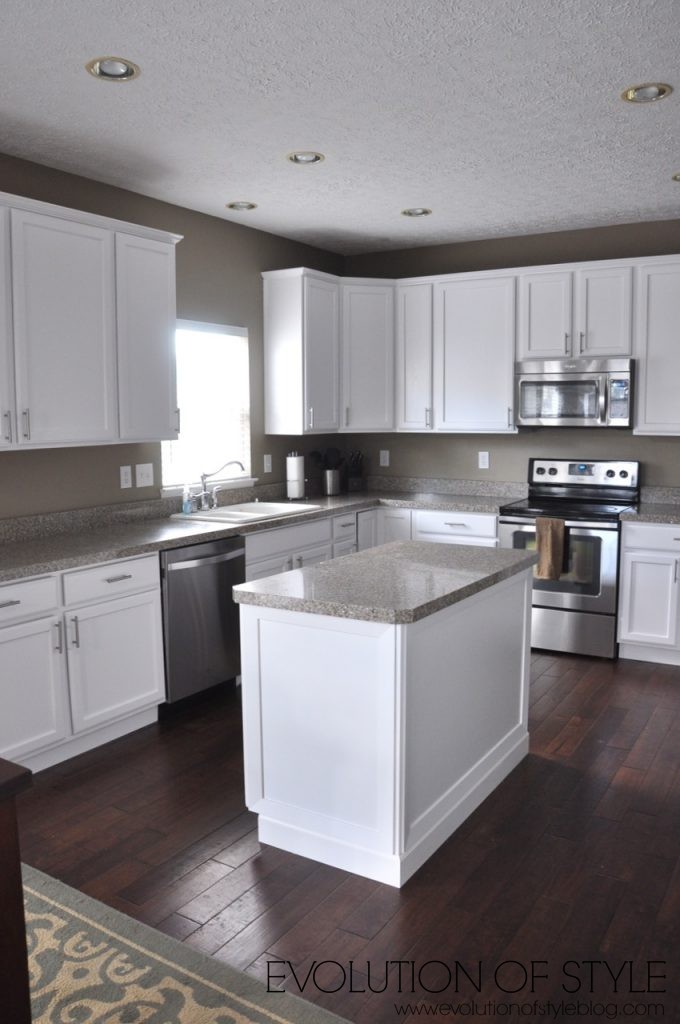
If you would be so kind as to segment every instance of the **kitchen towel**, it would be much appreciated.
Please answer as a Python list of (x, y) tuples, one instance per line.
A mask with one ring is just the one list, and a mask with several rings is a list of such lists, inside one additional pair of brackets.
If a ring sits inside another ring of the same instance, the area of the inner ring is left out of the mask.
[(546, 517), (536, 517), (536, 543), (539, 560), (535, 570), (536, 579), (551, 580), (556, 580), (560, 577), (563, 565), (565, 534), (564, 520)]

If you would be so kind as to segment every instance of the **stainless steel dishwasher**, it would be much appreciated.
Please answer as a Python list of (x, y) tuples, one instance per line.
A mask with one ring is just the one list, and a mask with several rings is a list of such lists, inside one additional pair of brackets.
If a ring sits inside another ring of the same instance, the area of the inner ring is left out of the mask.
[(245, 580), (245, 544), (243, 538), (236, 537), (168, 550), (161, 553), (161, 573), (167, 702), (173, 702), (235, 677), (240, 673), (239, 607), (232, 599), (232, 586)]

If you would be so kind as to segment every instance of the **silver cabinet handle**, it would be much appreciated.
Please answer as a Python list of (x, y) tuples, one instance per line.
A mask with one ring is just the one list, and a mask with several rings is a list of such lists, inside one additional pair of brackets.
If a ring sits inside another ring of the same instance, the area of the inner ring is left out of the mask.
[(105, 578), (105, 583), (111, 584), (131, 579), (133, 578), (133, 574), (121, 574), (119, 575)]
[(513, 425), (513, 420), (512, 407), (507, 407), (507, 423), (508, 427), (512, 427)]
[(299, 568), (302, 568), (303, 564), (303, 558), (300, 554), (296, 556), (296, 561)]
[(309, 406), (309, 428), (310, 430), (314, 428), (314, 410), (313, 406)]
[(425, 411), (425, 426), (429, 428), (432, 426), (431, 413), (432, 412), (430, 408), (426, 406)]
[(569, 355), (569, 339), (570, 337), (569, 332), (565, 332), (564, 335), (564, 348), (565, 354)]
[(585, 334), (582, 330), (579, 334), (579, 355), (583, 354), (584, 350)]
[(181, 413), (180, 408), (176, 408), (175, 413), (176, 411), (176, 429), (177, 433), (180, 433), (181, 425)]
[(17, 606), (21, 604), (21, 600), (16, 599), (12, 600), (8, 600), (0, 603), (0, 609), (5, 608)]
[(678, 561), (676, 558), (674, 565), (674, 583), (678, 583)]
[(12, 414), (8, 411), (3, 414), (3, 415), (6, 420), (7, 426), (5, 434), (5, 439), (8, 443), (12, 443), (13, 438), (12, 433)]
[(22, 414), (23, 418), (23, 435), (25, 439), (30, 440), (30, 409), (25, 409)]
[(345, 426), (349, 426), (350, 414), (350, 407), (346, 405), (345, 412)]
[(57, 631), (57, 639), (55, 649), (59, 654), (63, 653), (63, 637), (62, 622), (58, 621), (54, 624)]
[(459, 527), (468, 528), (466, 523), (459, 522), (445, 522), (444, 525), (452, 527)]
[(341, 529), (342, 528), (354, 528), (355, 524), (354, 522), (346, 522), (348, 523), (343, 523), (339, 524)]
[(74, 635), (72, 643), (73, 647), (80, 648), (79, 623), (78, 616), (73, 616), (71, 620), (74, 626)]

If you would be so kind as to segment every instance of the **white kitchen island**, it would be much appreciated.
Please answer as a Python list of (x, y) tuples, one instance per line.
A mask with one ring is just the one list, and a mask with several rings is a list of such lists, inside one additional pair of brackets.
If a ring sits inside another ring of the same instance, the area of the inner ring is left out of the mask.
[(246, 803), (258, 816), (260, 841), (396, 886), (402, 885), (528, 753), (527, 726), (532, 553), (484, 548), (403, 541), (235, 587), (233, 596), (240, 603)]

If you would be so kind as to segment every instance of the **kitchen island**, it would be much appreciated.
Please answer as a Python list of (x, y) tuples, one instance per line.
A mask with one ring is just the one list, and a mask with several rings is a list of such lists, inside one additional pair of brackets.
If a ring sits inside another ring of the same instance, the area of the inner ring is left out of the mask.
[(396, 886), (402, 885), (471, 813), (528, 752), (527, 728), (532, 567), (537, 557), (527, 552), (442, 544), (399, 542), (234, 587), (234, 598), (240, 603), (246, 804), (257, 815), (260, 841)]

